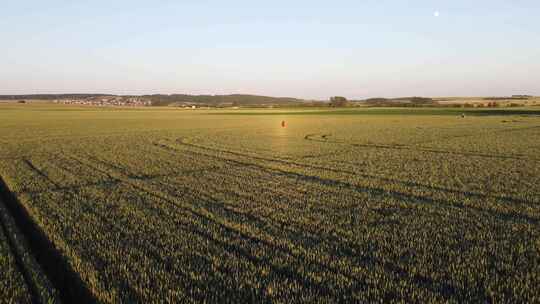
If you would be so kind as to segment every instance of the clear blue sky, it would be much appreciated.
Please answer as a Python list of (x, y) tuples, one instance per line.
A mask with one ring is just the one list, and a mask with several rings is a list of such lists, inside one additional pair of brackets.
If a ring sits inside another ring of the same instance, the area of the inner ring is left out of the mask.
[(332, 95), (359, 97), (418, 95), (427, 96), (455, 96), (504, 95), (526, 93), (540, 95), (540, 0), (445, 0), (404, 0), (264, 1), (217, 0), (139, 1), (135, 0), (101, 1), (30, 1), (2, 1), (0, 8), (0, 94), (35, 93), (96, 92), (127, 94), (152, 93), (207, 93), (211, 94), (244, 93), (311, 98), (326, 98)]

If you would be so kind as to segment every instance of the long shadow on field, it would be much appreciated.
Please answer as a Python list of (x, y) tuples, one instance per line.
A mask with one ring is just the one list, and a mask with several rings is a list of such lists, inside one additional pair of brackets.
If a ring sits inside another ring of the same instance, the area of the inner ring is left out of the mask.
[[(26, 263), (24, 257), (26, 255), (25, 248), (16, 245), (21, 242), (17, 240), (17, 236), (13, 229), (8, 228), (8, 222), (11, 218), (9, 212), (6, 208), (1, 196), (0, 194), (0, 236), (4, 237), (0, 240), (7, 243), (9, 253), (14, 258), (16, 270), (21, 274), (24, 283), (28, 289), (29, 297), (33, 303), (40, 303), (43, 299), (42, 294), (38, 282), (35, 282), (32, 276), (31, 270), (27, 269), (31, 266)], [(55, 294), (54, 290), (45, 290), (45, 293)], [(47, 296), (44, 293), (43, 296)], [(22, 296), (20, 300), (23, 300)]]
[(28, 212), (24, 205), (19, 202), (17, 198), (9, 189), (1, 177), (0, 180), (0, 193), (1, 199), (5, 202), (17, 225), (29, 242), (30, 248), (32, 254), (54, 286), (58, 291), (63, 302), (68, 303), (94, 303), (97, 301), (84, 283), (65, 258), (56, 248), (54, 244), (48, 239), (46, 234), (39, 226)]
[[(50, 189), (42, 191), (24, 191), (17, 193), (17, 195), (24, 194), (29, 195), (32, 201), (38, 199), (37, 196), (43, 193), (57, 192), (62, 195), (63, 201), (67, 202), (74, 201), (85, 202), (81, 204), (90, 204), (96, 200), (91, 197), (83, 194), (79, 191), (87, 187), (91, 187), (95, 186), (102, 187), (112, 187), (121, 185), (121, 181), (117, 180), (113, 180), (99, 183), (92, 183), (81, 186), (71, 187), (62, 187), (48, 176), (45, 172), (32, 165), (32, 167), (42, 173), (38, 174), (48, 183), (55, 186)], [(120, 235), (123, 232), (119, 224), (114, 221), (114, 219), (102, 214), (90, 207), (83, 207), (85, 215), (97, 218), (101, 224), (107, 227), (107, 231), (117, 231)], [(87, 291), (91, 299), (87, 299), (83, 298), (77, 299), (76, 303), (96, 303), (97, 300), (90, 289), (80, 277), (72, 283), (60, 283), (63, 284), (77, 284), (77, 288), (81, 288)], [(137, 298), (133, 296), (138, 294), (126, 281), (119, 280), (118, 284), (124, 286), (122, 293), (130, 303)], [(91, 264), (96, 268), (102, 268), (107, 266), (107, 262), (95, 256)], [(62, 299), (70, 298), (73, 292), (77, 292), (75, 287), (69, 287), (74, 290), (66, 290), (67, 287), (61, 287)], [(73, 273), (78, 276), (78, 273), (68, 265)], [(62, 257), (67, 265), (69, 263), (63, 255)], [(73, 299), (65, 302), (72, 303)], [(91, 244), (87, 243), (90, 249)], [(66, 206), (58, 206), (62, 208)], [(75, 295), (78, 297), (82, 295)], [(53, 265), (47, 267), (53, 267)]]

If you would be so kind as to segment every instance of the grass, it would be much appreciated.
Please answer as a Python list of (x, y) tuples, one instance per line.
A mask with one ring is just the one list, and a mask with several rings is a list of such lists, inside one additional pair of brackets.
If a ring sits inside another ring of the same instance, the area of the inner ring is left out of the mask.
[[(28, 214), (54, 246), (71, 271), (79, 277), (83, 289), (90, 291), (86, 299), (104, 302), (221, 302), (358, 302), (399, 301), (412, 302), (537, 302), (540, 280), (540, 116), (497, 110), (486, 115), (468, 115), (463, 119), (450, 110), (345, 110), (363, 115), (339, 115), (342, 111), (320, 111), (315, 115), (300, 110), (196, 111), (165, 109), (117, 110), (38, 105), (0, 105), (0, 175)], [(281, 128), (281, 120), (287, 121), (287, 128)]]
[[(0, 268), (3, 272), (0, 275), (0, 295), (2, 295), (2, 303), (57, 303), (60, 301), (59, 294), (40, 267), (36, 260), (31, 249), (31, 245), (17, 226), (17, 224), (9, 209), (11, 207), (9, 197), (5, 195), (5, 186), (2, 181), (0, 188), (2, 192), (0, 196)], [(45, 250), (43, 248), (38, 248), (34, 253)]]
[(0, 226), (0, 270), (0, 293), (3, 303), (31, 303), (30, 293), (27, 287), (22, 274), (17, 266), (16, 260), (11, 249), (6, 232), (2, 226)]

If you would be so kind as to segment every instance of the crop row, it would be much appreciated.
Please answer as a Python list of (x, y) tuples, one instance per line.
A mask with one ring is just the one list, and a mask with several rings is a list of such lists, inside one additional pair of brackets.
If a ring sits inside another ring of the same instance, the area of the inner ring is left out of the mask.
[[(19, 197), (31, 210), (97, 298), (107, 302), (137, 300), (215, 300), (225, 297), (232, 300), (354, 300), (398, 299), (411, 300), (498, 300), (533, 299), (538, 278), (531, 269), (531, 263), (538, 257), (532, 244), (537, 237), (538, 219), (521, 212), (509, 212), (503, 198), (480, 196), (463, 203), (464, 195), (432, 189), (428, 191), (391, 181), (382, 184), (379, 179), (359, 178), (352, 174), (310, 168), (308, 163), (259, 159), (238, 152), (174, 142), (163, 141), (158, 145), (148, 143), (121, 155), (73, 154), (55, 159), (35, 159), (18, 162), (9, 174), (20, 181)], [(539, 214), (531, 202), (528, 213)], [(161, 165), (151, 163), (158, 158)]]

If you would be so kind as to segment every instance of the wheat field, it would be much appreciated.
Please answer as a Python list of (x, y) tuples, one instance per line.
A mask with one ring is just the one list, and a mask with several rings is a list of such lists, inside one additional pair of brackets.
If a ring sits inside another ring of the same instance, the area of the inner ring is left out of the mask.
[[(0, 104), (0, 175), (3, 181), (3, 202), (16, 223), (31, 223), (20, 232), (28, 240), (27, 253), (34, 262), (15, 263), (14, 256), (25, 256), (24, 249), (14, 250), (0, 229), (0, 247), (2, 268), (0, 293), (7, 302), (27, 302), (36, 297), (50, 301), (115, 302), (270, 302), (274, 303), (399, 302), (538, 302), (540, 285), (540, 112), (531, 108), (482, 110), (438, 109), (256, 110), (208, 110), (95, 108), (41, 104), (25, 105)], [(35, 268), (46, 278), (25, 281), (24, 274)]]

